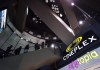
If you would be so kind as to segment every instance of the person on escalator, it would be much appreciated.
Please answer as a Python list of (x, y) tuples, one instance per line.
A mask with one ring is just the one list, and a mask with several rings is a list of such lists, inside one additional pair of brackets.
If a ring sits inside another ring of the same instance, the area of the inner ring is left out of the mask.
[(35, 50), (41, 49), (40, 48), (38, 43), (37, 42), (35, 45)]
[(43, 41), (41, 44), (41, 45), (42, 50), (45, 46), (45, 43)]
[(7, 48), (4, 54), (4, 57), (7, 57), (12, 50), (13, 45), (11, 45), (8, 47)]
[(29, 49), (29, 45), (30, 44), (26, 45), (24, 49), (24, 53), (27, 53)]
[(16, 54), (14, 55), (19, 55), (22, 48), (22, 46), (18, 47), (20, 48), (15, 49), (14, 53)]

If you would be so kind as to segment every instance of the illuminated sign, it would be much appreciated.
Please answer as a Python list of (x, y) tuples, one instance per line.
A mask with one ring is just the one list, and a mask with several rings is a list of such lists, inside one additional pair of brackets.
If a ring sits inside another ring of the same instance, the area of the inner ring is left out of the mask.
[(96, 36), (97, 35), (92, 32), (93, 31), (88, 31), (88, 32), (81, 36), (80, 36), (73, 41), (66, 49), (65, 53), (67, 53), (63, 56), (63, 60), (67, 60), (68, 59), (74, 55), (77, 55), (77, 53), (80, 53), (82, 49), (83, 50), (85, 48), (91, 48), (87, 46), (93, 43), (98, 40), (98, 37)]
[(66, 52), (69, 52), (81, 42), (82, 38), (82, 36), (81, 36), (77, 38), (67, 47)]
[(88, 63), (89, 62), (93, 60), (94, 59), (98, 58), (99, 56), (97, 52), (95, 51), (91, 51), (93, 52), (89, 52), (85, 55), (83, 57), (79, 58), (73, 62), (68, 65), (68, 70), (75, 70), (73, 69), (77, 68), (82, 64)]
[(84, 70), (88, 68), (97, 64), (99, 64), (100, 60), (100, 46), (99, 45), (97, 46), (96, 45), (92, 47), (97, 47), (99, 47), (95, 49), (89, 52), (88, 52), (84, 55), (71, 62), (71, 63), (59, 69), (60, 70)]

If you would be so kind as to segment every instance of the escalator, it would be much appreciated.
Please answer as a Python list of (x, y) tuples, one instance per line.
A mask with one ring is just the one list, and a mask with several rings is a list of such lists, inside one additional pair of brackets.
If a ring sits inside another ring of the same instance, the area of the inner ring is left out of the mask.
[(1, 59), (0, 60), (0, 69), (3, 70), (35, 70), (45, 65), (49, 65), (55, 62), (60, 59), (60, 56), (54, 54), (54, 53), (50, 48), (46, 48), (46, 49), (39, 50), (31, 52), (18, 55), (14, 56)]

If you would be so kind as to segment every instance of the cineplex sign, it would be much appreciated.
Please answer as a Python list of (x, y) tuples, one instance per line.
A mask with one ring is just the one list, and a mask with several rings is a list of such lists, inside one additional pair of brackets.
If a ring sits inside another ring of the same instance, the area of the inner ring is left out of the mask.
[(99, 39), (93, 31), (89, 31), (87, 32), (81, 36), (80, 36), (77, 38), (66, 48), (65, 53), (66, 53), (63, 57), (64, 62), (66, 60), (67, 60), (74, 55), (78, 55), (76, 54), (79, 53), (84, 49), (89, 48), (91, 47), (88, 47), (89, 45), (95, 42)]

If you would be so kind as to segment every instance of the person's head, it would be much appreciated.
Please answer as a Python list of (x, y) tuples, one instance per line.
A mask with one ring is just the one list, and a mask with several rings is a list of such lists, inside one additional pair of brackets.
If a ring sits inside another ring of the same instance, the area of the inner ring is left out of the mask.
[(21, 48), (22, 48), (22, 46), (18, 47)]
[(41, 44), (44, 45), (46, 43), (42, 42)]
[(44, 42), (41, 43), (44, 44)]
[(28, 46), (29, 46), (29, 44), (25, 45)]
[(29, 44), (27, 44), (26, 47), (29, 47)]
[(12, 47), (13, 47), (13, 45), (9, 46)]

